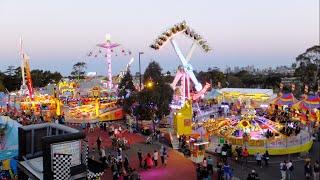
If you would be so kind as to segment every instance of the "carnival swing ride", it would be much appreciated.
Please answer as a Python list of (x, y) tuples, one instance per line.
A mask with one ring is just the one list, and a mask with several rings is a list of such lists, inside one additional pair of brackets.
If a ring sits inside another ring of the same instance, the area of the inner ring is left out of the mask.
[[(90, 57), (98, 58), (99, 54), (102, 54), (103, 56), (103, 50), (105, 50), (104, 58), (105, 57), (106, 58), (107, 68), (107, 73), (108, 81), (107, 88), (111, 90), (112, 89), (114, 90), (115, 87), (113, 82), (112, 69), (112, 62), (111, 58), (113, 54), (115, 56), (122, 55), (127, 56), (127, 55), (131, 56), (132, 54), (132, 52), (124, 47), (120, 44), (116, 42), (113, 42), (112, 43), (110, 34), (107, 33), (105, 37), (105, 41), (101, 43), (99, 43), (89, 52), (87, 56)], [(133, 58), (131, 57), (130, 61), (128, 66), (130, 66), (133, 61)], [(117, 52), (117, 48), (122, 50), (120, 52), (120, 53)]]
[[(75, 98), (77, 102), (82, 101), (76, 104), (68, 110), (67, 117), (69, 119), (76, 123), (81, 122), (84, 120), (88, 121), (91, 120), (101, 120), (99, 121), (123, 119), (123, 113), (122, 108), (117, 106), (117, 84), (129, 69), (134, 60), (131, 51), (127, 49), (120, 44), (115, 42), (112, 42), (110, 34), (106, 34), (105, 41), (94, 46), (94, 48), (86, 55), (89, 57), (97, 58), (101, 55), (106, 58), (107, 66), (107, 77), (108, 79), (106, 87), (105, 85), (100, 83), (96, 83), (93, 88), (92, 86), (88, 91), (86, 97), (81, 97)], [(122, 56), (130, 56), (130, 60), (123, 71), (115, 78), (113, 78), (112, 73), (112, 63), (111, 56)], [(121, 51), (117, 51), (118, 48)], [(105, 53), (102, 52), (105, 51)]]

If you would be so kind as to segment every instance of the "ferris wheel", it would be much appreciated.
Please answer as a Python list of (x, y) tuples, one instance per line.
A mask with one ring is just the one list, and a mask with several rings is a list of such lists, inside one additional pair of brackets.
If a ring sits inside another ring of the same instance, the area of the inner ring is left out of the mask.
[(132, 56), (132, 52), (131, 51), (120, 44), (115, 42), (113, 42), (112, 43), (110, 34), (106, 34), (105, 41), (101, 43), (96, 44), (93, 48), (87, 55), (89, 57), (97, 58), (101, 56), (104, 56), (106, 59), (107, 67), (108, 87), (110, 89), (114, 88), (113, 87), (112, 76), (112, 64), (111, 57), (114, 56)]
[[(201, 48), (205, 53), (211, 52), (211, 49), (205, 40), (197, 33), (188, 26), (185, 21), (180, 23), (173, 26), (161, 34), (154, 42), (150, 47), (155, 50), (159, 50), (168, 42), (170, 42), (174, 49), (181, 63), (181, 66), (179, 66), (174, 80), (171, 85), (174, 90), (176, 90), (178, 82), (180, 81), (181, 97), (182, 103), (183, 105), (186, 99), (191, 99), (195, 100), (202, 96), (207, 90), (211, 85), (207, 83), (204, 88), (201, 83), (197, 79), (193, 71), (193, 67), (190, 62), (191, 57), (194, 51), (197, 46)], [(190, 38), (193, 42), (191, 47), (186, 56), (183, 55), (175, 40), (175, 37), (182, 34), (183, 34)], [(196, 89), (197, 93), (191, 96), (190, 89), (190, 80), (192, 81)]]

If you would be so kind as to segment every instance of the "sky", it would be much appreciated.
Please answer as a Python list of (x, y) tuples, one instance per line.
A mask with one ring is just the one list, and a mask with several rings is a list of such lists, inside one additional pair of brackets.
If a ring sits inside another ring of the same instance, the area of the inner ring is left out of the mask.
[[(30, 57), (31, 70), (36, 68), (60, 72), (65, 75), (69, 75), (73, 64), (79, 61), (85, 61), (88, 65), (87, 71), (105, 75), (107, 69), (104, 57), (90, 58), (86, 56), (97, 44), (104, 41), (106, 33), (110, 33), (112, 41), (120, 43), (124, 49), (130, 49), (135, 60), (131, 68), (132, 72), (138, 72), (138, 52), (142, 51), (141, 60), (142, 70), (144, 70), (150, 61), (155, 60), (161, 65), (164, 71), (174, 71), (180, 63), (178, 58), (170, 44), (158, 51), (154, 51), (149, 47), (153, 40), (168, 28), (175, 24), (185, 20), (189, 26), (201, 35), (207, 40), (213, 51), (209, 53), (205, 53), (197, 48), (190, 61), (195, 70), (205, 70), (209, 67), (217, 67), (222, 68), (239, 66), (254, 65), (258, 67), (274, 67), (280, 65), (289, 65), (294, 62), (296, 56), (303, 52), (308, 48), (319, 43), (319, 0), (263, 0), (259, 1), (251, 0), (203, 0), (199, 1), (145, 0), (97, 0), (93, 1), (83, 0), (0, 0), (0, 71), (4, 70), (10, 65), (19, 66), (21, 60), (19, 56), (19, 37), (22, 36), (24, 41), (24, 48)], [(120, 55), (112, 57), (112, 70), (115, 74), (122, 70), (130, 60), (129, 56)], [(179, 45), (185, 54), (193, 41), (183, 36), (176, 39)]]

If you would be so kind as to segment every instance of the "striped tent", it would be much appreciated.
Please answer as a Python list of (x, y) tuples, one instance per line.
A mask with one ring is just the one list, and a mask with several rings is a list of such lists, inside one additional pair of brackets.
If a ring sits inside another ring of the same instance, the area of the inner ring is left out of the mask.
[(320, 97), (318, 96), (311, 95), (307, 96), (304, 96), (303, 99), (294, 105), (296, 107), (299, 109), (306, 110), (311, 110), (315, 109), (320, 108)]
[(278, 106), (282, 106), (286, 105), (290, 107), (294, 105), (294, 104), (298, 102), (298, 101), (294, 96), (292, 93), (287, 93), (283, 94), (279, 94), (281, 95), (271, 101), (271, 104), (278, 105)]

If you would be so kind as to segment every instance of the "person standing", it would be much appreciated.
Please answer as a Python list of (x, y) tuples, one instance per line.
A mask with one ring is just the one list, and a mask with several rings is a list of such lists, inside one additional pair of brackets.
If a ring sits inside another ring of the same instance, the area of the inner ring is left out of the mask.
[(153, 165), (153, 163), (152, 158), (150, 153), (148, 153), (145, 160), (146, 162), (146, 163), (147, 166), (146, 166), (149, 170)]
[(256, 157), (257, 165), (261, 167), (259, 168), (262, 168), (262, 155), (258, 152), (256, 155)]
[(286, 180), (286, 172), (287, 170), (286, 161), (284, 161), (280, 163), (280, 168), (281, 176), (281, 180)]
[(319, 171), (320, 169), (319, 162), (317, 159), (314, 164), (313, 169), (314, 180), (319, 180)]
[(217, 176), (218, 180), (222, 180), (223, 176), (222, 178), (223, 166), (220, 160), (219, 162), (218, 160), (217, 165), (217, 174), (218, 178)]
[(221, 158), (221, 153), (222, 149), (220, 144), (219, 143), (215, 150), (218, 157)]
[(104, 147), (102, 147), (100, 151), (101, 155), (101, 160), (104, 165), (106, 165), (106, 158), (107, 160), (106, 153)]
[(207, 164), (207, 169), (209, 174), (212, 175), (213, 173), (213, 160), (210, 155), (209, 157), (208, 155)]
[(202, 165), (206, 170), (207, 168), (207, 161), (205, 156), (203, 159)]
[(164, 165), (164, 146), (161, 146), (160, 150), (160, 154), (161, 160), (162, 165)]
[(243, 157), (246, 164), (247, 164), (248, 161), (247, 161), (249, 154), (249, 153), (246, 147), (245, 147), (242, 153), (242, 157)]
[(224, 144), (221, 149), (221, 154), (223, 162), (226, 162), (227, 160), (227, 151), (228, 147), (227, 146), (229, 145), (225, 144)]
[(163, 151), (164, 159), (164, 165), (167, 166), (168, 153), (165, 147), (164, 149), (164, 153)]
[(291, 175), (294, 168), (292, 161), (291, 159), (286, 165), (287, 167), (288, 176), (288, 180), (291, 180)]
[(124, 164), (124, 168), (127, 173), (129, 169), (129, 161), (127, 155), (125, 155)]
[(223, 170), (225, 179), (223, 180), (231, 180), (231, 167), (230, 166), (226, 161), (223, 167)]
[(269, 165), (268, 162), (270, 158), (268, 151), (267, 149), (265, 153), (263, 156), (264, 162), (265, 160), (265, 165), (268, 166)]
[(202, 180), (201, 171), (201, 167), (199, 163), (197, 163), (196, 167), (197, 165), (196, 170), (197, 180)]
[(310, 161), (306, 162), (306, 163), (304, 167), (304, 170), (305, 178), (308, 180), (311, 178), (311, 173), (312, 169), (311, 168)]
[(251, 173), (248, 174), (247, 180), (258, 180), (259, 178), (258, 174), (254, 171), (256, 170), (252, 170)]
[(100, 150), (102, 142), (100, 136), (99, 135), (97, 139), (96, 143), (97, 141), (97, 146), (98, 150)]
[(158, 163), (158, 158), (159, 154), (157, 150), (154, 150), (153, 157), (155, 167), (157, 167)]
[(143, 157), (141, 149), (139, 149), (137, 155), (138, 153), (139, 165), (141, 169), (143, 167), (142, 164)]

